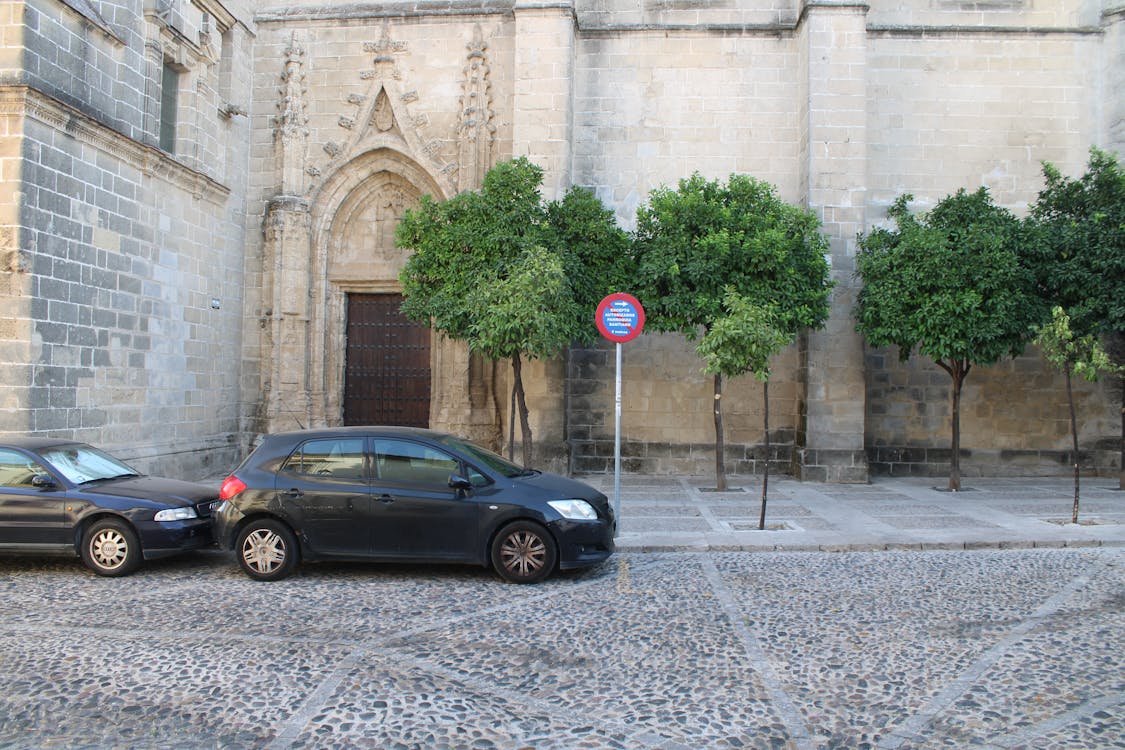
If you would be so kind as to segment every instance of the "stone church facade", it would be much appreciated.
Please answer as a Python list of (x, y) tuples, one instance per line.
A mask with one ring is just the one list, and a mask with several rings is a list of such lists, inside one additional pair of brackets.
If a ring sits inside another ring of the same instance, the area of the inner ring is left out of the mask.
[[(948, 467), (949, 378), (930, 362), (867, 347), (853, 329), (855, 235), (885, 220), (885, 209), (898, 194), (912, 192), (921, 211), (962, 187), (988, 186), (997, 202), (1021, 214), (1042, 186), (1041, 161), (1081, 175), (1091, 145), (1125, 153), (1125, 7), (1113, 0), (430, 0), (391, 2), (226, 0), (24, 0), (3, 2), (0, 154), (4, 285), (0, 287), (0, 431), (63, 434), (97, 443), (150, 470), (196, 477), (228, 470), (262, 432), (364, 421), (428, 424), (502, 447), (509, 424), (509, 372), (397, 316), (398, 274), (406, 259), (392, 239), (397, 219), (426, 193), (440, 200), (479, 186), (489, 166), (522, 155), (544, 167), (547, 199), (576, 184), (593, 190), (628, 229), (649, 192), (698, 171), (713, 179), (743, 172), (775, 184), (784, 199), (815, 210), (829, 239), (836, 290), (829, 324), (778, 356), (770, 389), (771, 456), (763, 455), (761, 389), (750, 379), (728, 383), (724, 409), (731, 471), (756, 472), (763, 461), (808, 480), (865, 481), (872, 473), (941, 474)], [(713, 464), (712, 391), (691, 346), (679, 336), (646, 334), (623, 349), (623, 440), (627, 471), (709, 473)], [(1064, 473), (1068, 437), (1063, 383), (1031, 349), (1021, 357), (972, 372), (962, 397), (964, 473)], [(539, 463), (566, 472), (612, 469), (614, 362), (612, 345), (598, 344), (525, 369)], [(1079, 387), (1083, 463), (1106, 474), (1118, 470), (1119, 397), (1102, 382)]]

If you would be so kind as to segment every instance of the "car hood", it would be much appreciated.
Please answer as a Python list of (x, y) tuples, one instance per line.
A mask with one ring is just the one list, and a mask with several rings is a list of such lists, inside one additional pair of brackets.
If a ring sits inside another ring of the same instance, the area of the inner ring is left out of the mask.
[(193, 506), (205, 500), (217, 498), (217, 491), (206, 485), (168, 478), (148, 476), (139, 476), (93, 483), (87, 486), (89, 490), (102, 495), (143, 500), (175, 506)]
[(606, 500), (604, 495), (592, 487), (580, 481), (547, 472), (538, 472), (525, 476), (514, 477), (509, 480), (517, 487), (528, 490), (536, 490), (543, 500), (549, 500), (571, 498), (583, 499), (600, 504)]

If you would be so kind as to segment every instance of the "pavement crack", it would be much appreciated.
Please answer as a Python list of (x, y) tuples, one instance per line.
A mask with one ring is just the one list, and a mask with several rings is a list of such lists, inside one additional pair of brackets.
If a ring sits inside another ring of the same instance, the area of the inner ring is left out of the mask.
[(338, 689), (342, 681), (355, 667), (363, 655), (367, 652), (366, 648), (360, 646), (355, 648), (336, 664), (332, 670), (309, 695), (298, 710), (287, 719), (273, 740), (268, 746), (269, 750), (284, 750), (290, 747), (310, 721), (322, 710), (324, 704)]
[(1043, 622), (1056, 614), (1071, 596), (1091, 583), (1100, 571), (1110, 565), (1110, 558), (1095, 559), (1082, 573), (1073, 578), (1027, 617), (1018, 622), (1006, 635), (982, 654), (954, 680), (936, 694), (918, 711), (880, 741), (877, 746), (881, 750), (895, 750), (907, 742), (920, 741), (926, 728), (968, 691), (1007, 653)]
[(808, 728), (801, 713), (796, 707), (770, 663), (757, 637), (747, 626), (730, 590), (724, 582), (711, 556), (701, 556), (701, 565), (705, 576), (751, 662), (751, 666), (759, 676), (773, 706), (798, 750), (811, 750), (815, 747)]

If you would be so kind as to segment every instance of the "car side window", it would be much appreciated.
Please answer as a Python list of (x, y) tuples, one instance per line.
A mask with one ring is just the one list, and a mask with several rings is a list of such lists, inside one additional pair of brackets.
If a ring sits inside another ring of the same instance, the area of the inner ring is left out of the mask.
[(364, 480), (364, 438), (340, 438), (333, 439), (310, 440), (304, 443), (288, 458), (282, 468), (289, 473), (354, 480)]
[(467, 466), (467, 478), (474, 487), (483, 487), (491, 484), (491, 480), (486, 476), (472, 466)]
[(33, 486), (32, 481), (35, 476), (49, 473), (42, 465), (19, 452), (0, 448), (0, 486), (25, 488)]
[(429, 446), (408, 441), (389, 439), (376, 439), (375, 446), (377, 477), (385, 482), (407, 482), (435, 486), (448, 487), (449, 476), (459, 471), (459, 462), (448, 454)]

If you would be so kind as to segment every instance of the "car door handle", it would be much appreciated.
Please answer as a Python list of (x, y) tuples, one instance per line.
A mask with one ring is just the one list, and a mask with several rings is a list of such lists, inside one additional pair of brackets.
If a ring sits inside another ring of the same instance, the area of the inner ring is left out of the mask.
[(390, 495), (385, 493), (379, 496), (379, 501), (384, 504), (390, 504), (394, 502), (394, 498)]
[(283, 494), (287, 496), (295, 499), (303, 497), (304, 493), (297, 488), (291, 488)]

